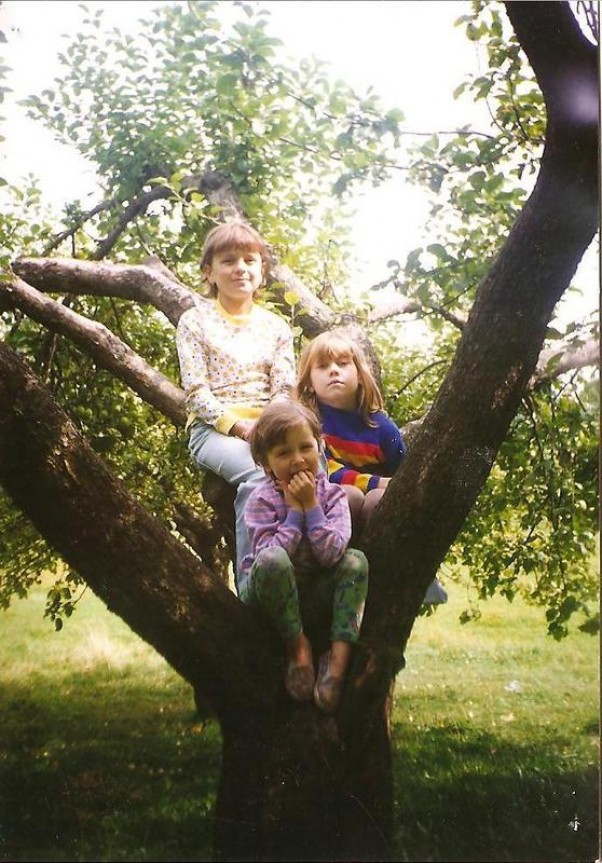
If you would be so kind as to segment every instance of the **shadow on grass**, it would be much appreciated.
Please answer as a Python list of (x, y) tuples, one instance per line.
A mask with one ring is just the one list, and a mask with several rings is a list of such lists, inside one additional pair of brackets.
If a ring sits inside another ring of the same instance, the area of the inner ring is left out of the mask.
[(451, 725), (418, 731), (409, 724), (397, 723), (394, 732), (394, 774), (396, 778), (396, 815), (395, 860), (497, 863), (528, 863), (533, 860), (548, 863), (591, 863), (598, 858), (598, 771), (594, 762), (595, 740), (592, 734), (592, 764), (585, 770), (574, 770), (563, 753), (570, 750), (570, 741), (555, 739), (530, 745), (518, 745), (467, 726)]
[(194, 712), (190, 692), (184, 687), (164, 697), (160, 690), (121, 693), (119, 685), (109, 685), (98, 698), (85, 689), (81, 695), (74, 684), (72, 698), (63, 699), (46, 684), (28, 688), (16, 684), (2, 688), (3, 728), (0, 739), (0, 861), (178, 861), (211, 859), (211, 812), (220, 764), (220, 734), (215, 722), (202, 723)]
[[(181, 682), (149, 681), (149, 685), (108, 673), (105, 678), (70, 675), (59, 685), (14, 683), (0, 689), (3, 710), (0, 743), (0, 861), (205, 861), (211, 859), (211, 813), (220, 765), (220, 735), (216, 722), (203, 723), (194, 712), (191, 691)], [(552, 734), (548, 740), (520, 746), (464, 722), (420, 729), (406, 721), (394, 722), (394, 774), (397, 780), (395, 861), (480, 861), (494, 863), (580, 863), (597, 859), (597, 773), (593, 751), (598, 728), (592, 723), (592, 767), (576, 770), (570, 742)]]

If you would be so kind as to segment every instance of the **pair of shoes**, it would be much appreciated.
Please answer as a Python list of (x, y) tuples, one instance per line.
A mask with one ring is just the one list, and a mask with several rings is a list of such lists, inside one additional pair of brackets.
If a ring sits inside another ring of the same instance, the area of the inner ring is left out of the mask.
[(285, 677), (285, 687), (289, 695), (296, 701), (308, 701), (312, 699), (315, 681), (315, 677), (313, 667), (309, 665), (299, 665), (292, 661), (287, 666)]
[(424, 596), (423, 603), (427, 605), (435, 605), (448, 603), (448, 595), (447, 593), (437, 578), (435, 578), (428, 587)]
[(318, 675), (314, 690), (314, 700), (317, 707), (325, 713), (330, 714), (334, 713), (337, 709), (341, 701), (343, 686), (343, 679), (331, 675), (329, 666), (330, 656), (330, 652), (326, 652), (321, 657), (319, 663)]

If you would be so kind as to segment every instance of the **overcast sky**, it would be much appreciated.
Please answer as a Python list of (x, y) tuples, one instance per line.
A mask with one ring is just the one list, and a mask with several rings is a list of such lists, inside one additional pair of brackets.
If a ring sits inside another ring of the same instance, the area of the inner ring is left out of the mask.
[[(487, 126), (486, 107), (452, 99), (453, 91), (469, 72), (479, 71), (477, 48), (465, 38), (463, 28), (454, 26), (455, 19), (471, 10), (468, 0), (268, 0), (260, 5), (271, 10), (269, 32), (283, 40), (285, 53), (293, 58), (314, 55), (328, 62), (333, 78), (341, 78), (360, 93), (372, 86), (386, 108), (397, 107), (404, 112), (407, 130), (434, 132), (469, 125), (484, 130)], [(6, 62), (13, 70), (9, 84), (15, 91), (3, 108), (7, 119), (0, 174), (15, 182), (29, 170), (42, 178), (44, 192), (51, 201), (62, 202), (90, 191), (90, 204), (97, 203), (92, 178), (77, 155), (52, 141), (41, 129), (27, 121), (14, 101), (49, 86), (57, 66), (56, 57), (64, 44), (61, 34), (74, 35), (79, 31), (83, 13), (77, 0), (7, 0), (0, 7), (0, 18), (5, 29), (11, 28), (8, 45), (3, 46)], [(405, 185), (400, 171), (384, 188), (368, 190), (357, 198), (358, 215), (354, 221), (353, 237), (360, 263), (359, 279), (365, 283), (381, 278), (390, 257), (401, 259), (423, 239), (421, 229), (427, 206), (419, 191)], [(145, 0), (114, 0), (85, 4), (92, 9), (103, 7), (107, 21), (127, 30), (159, 3)], [(592, 289), (597, 294), (597, 256), (589, 255), (586, 265), (588, 283), (596, 272)], [(223, 14), (233, 12), (231, 0), (222, 0)], [(382, 212), (394, 214), (394, 218), (383, 220)], [(596, 298), (590, 295), (590, 306), (595, 307)]]

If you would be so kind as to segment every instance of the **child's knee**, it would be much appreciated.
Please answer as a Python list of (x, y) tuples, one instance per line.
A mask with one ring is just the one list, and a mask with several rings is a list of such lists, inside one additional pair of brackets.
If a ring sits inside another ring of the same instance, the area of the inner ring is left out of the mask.
[(381, 499), (385, 490), (381, 488), (371, 489), (366, 495), (364, 503), (363, 514), (363, 520), (367, 523)]
[(286, 589), (290, 582), (294, 581), (294, 571), (289, 556), (284, 549), (277, 547), (272, 547), (261, 550), (256, 557), (250, 575), (253, 594), (261, 603), (266, 596), (275, 593), (279, 594)]
[(359, 549), (348, 548), (345, 553), (342, 560), (345, 570), (348, 575), (367, 576), (369, 567), (366, 555)]
[(256, 555), (254, 567), (256, 569), (261, 568), (262, 572), (268, 575), (272, 574), (281, 575), (283, 571), (290, 569), (292, 565), (287, 552), (283, 549), (279, 547), (270, 547), (262, 550)]

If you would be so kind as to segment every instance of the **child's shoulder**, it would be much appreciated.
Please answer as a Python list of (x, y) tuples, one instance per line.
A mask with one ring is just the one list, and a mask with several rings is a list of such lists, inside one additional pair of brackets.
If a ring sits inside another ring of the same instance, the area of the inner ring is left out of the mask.
[(282, 496), (274, 480), (270, 475), (267, 474), (255, 484), (249, 496), (248, 501), (255, 500), (253, 501), (270, 500), (283, 497)]
[(256, 320), (268, 323), (274, 328), (290, 331), (290, 327), (286, 320), (282, 317), (264, 306), (254, 302), (253, 309), (253, 315)]
[(369, 412), (369, 418), (375, 423), (382, 426), (394, 425), (393, 421), (385, 411), (381, 410)]
[(196, 320), (201, 320), (215, 308), (215, 303), (209, 299), (196, 294), (194, 296), (194, 303), (186, 310), (182, 313), (177, 324), (190, 324)]

